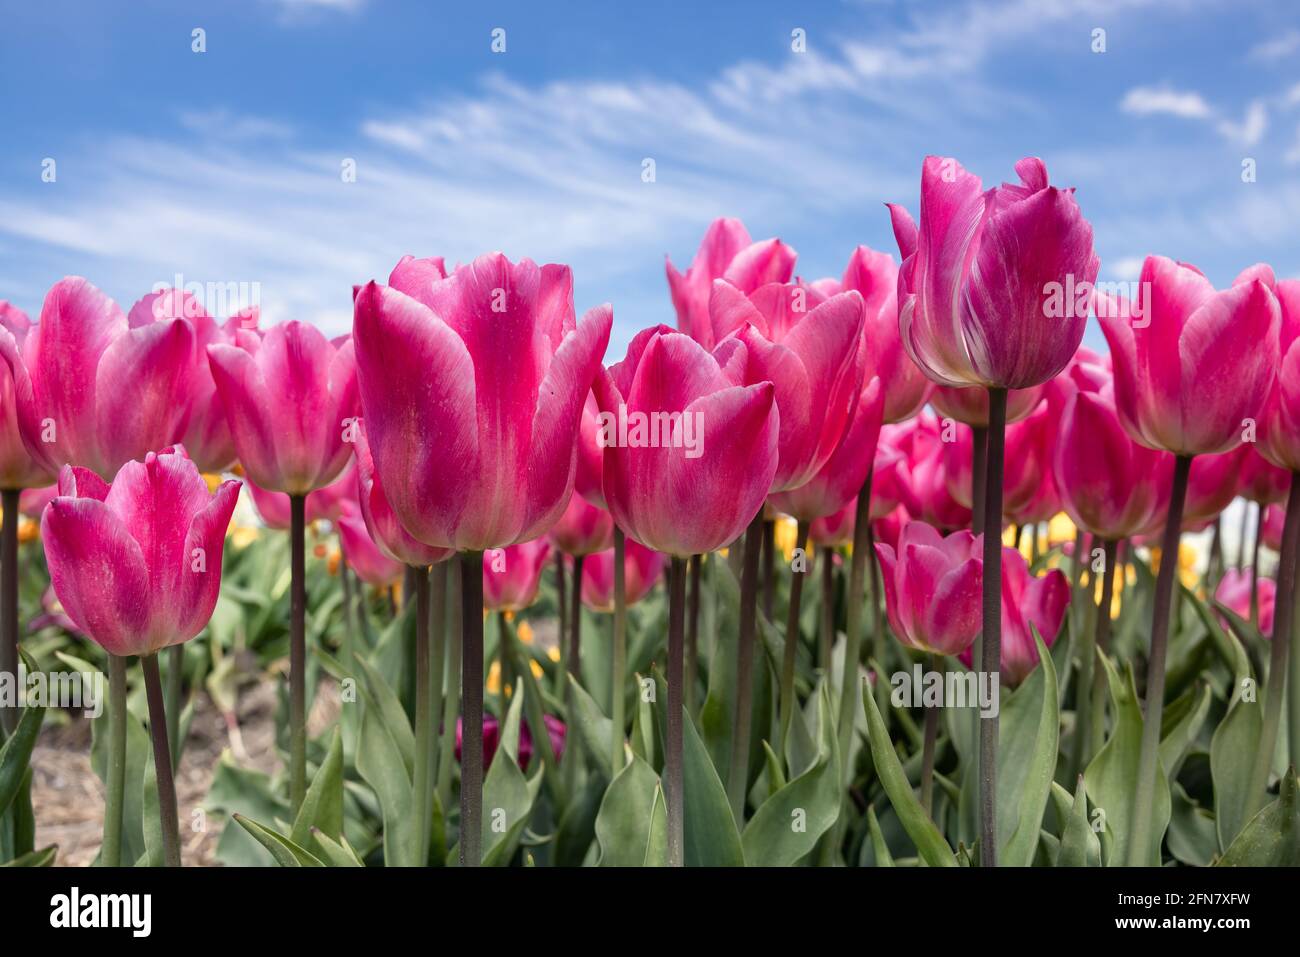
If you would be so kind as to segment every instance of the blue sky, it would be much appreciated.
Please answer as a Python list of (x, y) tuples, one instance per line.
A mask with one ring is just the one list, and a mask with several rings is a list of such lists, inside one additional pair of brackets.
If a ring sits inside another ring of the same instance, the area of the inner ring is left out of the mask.
[[(799, 249), (801, 276), (839, 275), (854, 244), (894, 250), (883, 201), (901, 201), (915, 211), (921, 158), (928, 152), (954, 155), (990, 183), (1010, 177), (1017, 157), (1040, 154), (1056, 183), (1077, 186), (1080, 204), (1095, 226), (1103, 278), (1134, 279), (1142, 256), (1154, 251), (1195, 263), (1221, 285), (1252, 261), (1270, 261), (1281, 276), (1300, 276), (1300, 11), (1294, 0), (1243, 3), (1238, 0), (859, 0), (855, 2), (437, 3), (390, 0), (229, 0), (218, 2), (5, 3), (0, 40), (0, 293), (36, 315), (47, 286), (65, 274), (84, 274), (127, 306), (158, 282), (257, 283), (266, 321), (305, 318), (337, 333), (350, 327), (350, 285), (385, 275), (404, 252), (463, 260), (490, 249), (574, 266), (578, 307), (615, 303), (614, 356), (641, 326), (672, 319), (662, 257), (685, 266), (710, 218), (740, 215), (756, 239), (778, 234)], [(207, 52), (191, 52), (192, 29), (205, 29)], [(505, 29), (506, 52), (491, 52), (491, 31)], [(790, 49), (795, 28), (806, 30), (807, 52)], [(44, 159), (56, 160), (56, 182), (41, 182)], [(356, 161), (357, 182), (341, 181), (344, 159)], [(640, 178), (646, 157), (656, 160), (655, 183)], [(1246, 158), (1256, 161), (1256, 182), (1241, 181)], [(1105, 53), (1091, 50), (1097, 28), (1105, 30)]]

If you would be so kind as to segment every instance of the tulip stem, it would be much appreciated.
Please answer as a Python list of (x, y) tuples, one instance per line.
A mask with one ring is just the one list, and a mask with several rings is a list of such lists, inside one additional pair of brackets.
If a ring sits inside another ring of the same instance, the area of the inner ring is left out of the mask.
[(683, 640), (686, 588), (686, 560), (673, 555), (670, 565), (668, 652), (666, 681), (668, 692), (667, 737), (665, 744), (665, 793), (667, 808), (667, 866), (679, 867), (684, 865), (684, 853), (683, 702)]
[[(926, 707), (925, 712), (922, 763), (920, 785), (920, 802), (927, 815), (932, 816), (932, 795), (936, 745), (941, 705)], [(927, 659), (931, 671), (942, 676), (943, 672), (943, 661), (938, 655), (930, 654)]]
[(861, 708), (858, 669), (861, 649), (865, 578), (874, 560), (870, 543), (870, 526), (869, 515), (874, 469), (869, 471), (857, 498), (848, 582), (845, 598), (846, 611), (846, 638), (837, 727), (839, 738), (839, 747), (846, 783), (851, 782), (852, 774), (851, 745), (853, 738), (857, 708)]
[(570, 620), (569, 647), (567, 670), (575, 679), (581, 682), (581, 591), (584, 563), (584, 555), (576, 555), (573, 560), (573, 581), (570, 596)]
[[(3, 510), (2, 526), (0, 526), (0, 675), (11, 675), (16, 683), (18, 671), (18, 530), (20, 489), (2, 489), (0, 493), (0, 506)], [(18, 719), (17, 708), (0, 706), (0, 724), (6, 737), (13, 733)]]
[(1151, 642), (1148, 660), (1143, 731), (1128, 839), (1128, 865), (1133, 866), (1149, 866), (1159, 863), (1158, 844), (1153, 862), (1150, 848), (1153, 826), (1152, 813), (1158, 763), (1163, 706), (1167, 647), (1172, 595), (1177, 568), (1181, 527), (1192, 457), (1180, 454), (1176, 459), (1167, 519), (1161, 547), (1160, 562), (1153, 602)]
[(686, 634), (686, 665), (684, 690), (686, 706), (689, 713), (695, 713), (695, 695), (698, 676), (698, 637), (701, 600), (702, 570), (702, 554), (691, 555), (688, 566), (690, 590), (687, 609)]
[(1258, 628), (1259, 622), (1258, 577), (1260, 544), (1262, 537), (1263, 522), (1266, 508), (1262, 503), (1256, 506), (1257, 516), (1250, 573), (1251, 577), (1251, 587), (1249, 613), (1250, 613), (1249, 621)]
[(1294, 598), (1298, 544), (1300, 540), (1300, 481), (1293, 471), (1286, 507), (1277, 575), (1269, 670), (1264, 691), (1263, 718), (1259, 744), (1248, 782), (1245, 812), (1241, 820), (1249, 820), (1264, 804), (1270, 771), (1272, 767), (1282, 710), (1282, 702), (1286, 695), (1289, 643), (1295, 607)]
[(125, 657), (108, 654), (109, 680), (109, 743), (101, 863), (104, 867), (121, 867), (121, 845), (126, 769), (127, 695)]
[(754, 643), (756, 626), (759, 561), (764, 533), (763, 513), (761, 508), (749, 525), (745, 536), (738, 622), (736, 692), (733, 720), (733, 731), (727, 780), (727, 792), (730, 806), (738, 828), (743, 825), (748, 772), (752, 707)]
[(294, 494), (290, 496), (291, 519), (290, 528), (291, 550), (290, 659), (289, 681), (290, 715), (290, 805), (295, 816), (305, 796), (306, 788), (306, 742), (305, 687), (306, 648), (305, 633), (305, 495)]
[(481, 827), (483, 772), (483, 614), (482, 551), (466, 551), (461, 553), (462, 656), (462, 688), (463, 710), (460, 809), (460, 865), (477, 867), (481, 862)]
[(800, 617), (802, 593), (807, 564), (806, 552), (810, 526), (809, 521), (801, 519), (797, 524), (796, 549), (796, 560), (793, 564), (782, 666), (779, 706), (780, 713), (779, 754), (783, 755), (793, 712), (797, 705), (794, 689), (795, 669), (800, 638)]
[(624, 690), (626, 663), (626, 608), (625, 559), (626, 543), (624, 531), (616, 525), (614, 531), (614, 613), (611, 664), (611, 782), (624, 765), (625, 697)]
[(824, 674), (829, 677), (832, 665), (832, 653), (834, 641), (835, 584), (834, 577), (833, 552), (830, 546), (820, 546), (817, 556), (817, 561), (820, 566), (822, 588), (819, 637), (819, 666)]
[[(441, 716), (445, 675), (447, 636), (446, 621), (447, 583), (447, 563), (440, 562), (430, 567), (430, 605), (428, 618), (430, 633), (430, 696), (429, 711), (430, 733), (429, 751), (431, 756), (429, 770), (430, 796), (436, 783), (438, 759), (439, 727), (436, 722)], [(430, 797), (430, 815), (432, 810)]]
[[(989, 388), (989, 426), (984, 511), (982, 587), (982, 628), (979, 669), (990, 675), (999, 675), (1001, 660), (1001, 527), (1007, 390), (1002, 388)], [(994, 708), (979, 714), (979, 799), (981, 846), (979, 854), (981, 866), (996, 867), (999, 853), (997, 818), (997, 755), (1000, 709)]]
[(1072, 777), (1084, 772), (1093, 755), (1096, 742), (1100, 740), (1103, 729), (1094, 725), (1094, 713), (1100, 717), (1105, 713), (1095, 709), (1104, 699), (1099, 697), (1105, 693), (1105, 671), (1097, 666), (1097, 652), (1106, 650), (1109, 642), (1110, 612), (1113, 596), (1117, 542), (1113, 540), (1102, 541), (1104, 567), (1102, 572), (1100, 597), (1096, 605), (1094, 631), (1083, 629), (1078, 688), (1076, 692), (1076, 708), (1074, 750), (1071, 765), (1073, 770)]
[(430, 619), (430, 593), (429, 570), (425, 567), (410, 566), (415, 593), (416, 609), (414, 660), (415, 680), (415, 750), (413, 772), (413, 812), (416, 816), (414, 832), (416, 836), (420, 867), (426, 865), (429, 851), (431, 820), (430, 781), (431, 741), (431, 710)]
[(182, 743), (180, 733), (180, 720), (182, 708), (184, 653), (184, 644), (176, 644), (167, 649), (167, 669), (165, 691), (165, 699), (168, 737), (174, 769), (178, 769), (181, 758)]
[[(447, 638), (446, 645), (445, 693), (443, 703), (437, 777), (437, 793), (444, 815), (449, 813), (452, 791), (452, 776), (455, 764), (456, 724), (460, 708), (461, 657), (461, 606), (459, 601), (449, 599), (447, 603), (448, 619), (445, 624)], [(459, 589), (460, 563), (452, 561), (447, 564), (447, 594), (453, 597)]]
[(176, 791), (167, 732), (167, 723), (162, 683), (156, 654), (142, 656), (140, 660), (144, 677), (154, 758), (164, 859), (164, 867), (181, 867)]
[[(565, 554), (557, 549), (555, 553), (555, 566), (557, 597), (558, 639), (559, 649), (563, 659), (568, 631), (567, 617), (568, 607), (566, 595), (566, 581)], [(561, 687), (565, 687), (568, 682), (563, 680), (563, 675), (567, 674), (567, 668), (561, 668)]]
[(339, 574), (343, 596), (343, 640), (341, 648), (342, 663), (349, 673), (354, 675), (356, 666), (354, 658), (355, 652), (355, 618), (356, 612), (353, 595), (352, 579), (346, 556), (346, 550), (340, 535), (338, 542), (340, 553)]
[(775, 595), (775, 559), (776, 549), (775, 532), (776, 524), (774, 520), (765, 520), (764, 524), (762, 544), (763, 553), (763, 613), (769, 622), (773, 620)]
[(973, 441), (972, 446), (972, 533), (977, 536), (983, 532), (984, 524), (988, 446), (989, 430), (987, 426), (972, 426)]

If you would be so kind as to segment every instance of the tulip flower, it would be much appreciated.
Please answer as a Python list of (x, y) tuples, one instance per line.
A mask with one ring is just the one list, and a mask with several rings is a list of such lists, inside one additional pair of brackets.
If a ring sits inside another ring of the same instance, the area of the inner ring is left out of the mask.
[(971, 509), (956, 500), (951, 491), (953, 483), (949, 481), (944, 430), (955, 427), (942, 425), (934, 417), (924, 413), (902, 426), (888, 427), (882, 431), (882, 440), (887, 441), (906, 457), (908, 474), (902, 494), (902, 503), (911, 515), (941, 530), (948, 531), (969, 527), (972, 516)]
[[(669, 695), (665, 774), (668, 796), (668, 860), (675, 865), (682, 862), (682, 687), (684, 680), (685, 559), (732, 543), (759, 512), (777, 474), (779, 428), (772, 381), (747, 384), (748, 347), (742, 337), (730, 337), (711, 355), (695, 341), (661, 326), (641, 331), (631, 342), (625, 359), (597, 377), (595, 393), (606, 421), (652, 421), (677, 414), (679, 442), (626, 442), (616, 435), (605, 447), (603, 467), (604, 496), (618, 526), (643, 545), (671, 555), (668, 677)], [(751, 672), (742, 642), (738, 667), (738, 693), (744, 692)], [(688, 427), (700, 441), (691, 449), (686, 442)]]
[[(225, 533), (238, 496), (238, 481), (224, 481), (212, 495), (199, 472), (181, 448), (167, 448), (140, 461), (126, 462), (109, 485), (90, 469), (65, 465), (60, 475), (59, 493), (42, 516), (42, 535), (53, 588), (68, 617), (110, 655), (112, 766), (125, 761), (125, 656), (138, 655), (145, 675), (166, 861), (169, 866), (180, 866), (177, 814), (167, 722), (156, 655), (162, 648), (182, 643), (196, 636), (209, 621), (219, 593)], [(111, 773), (106, 822), (105, 862), (119, 855), (123, 780)]]
[(1267, 506), (1264, 511), (1264, 515), (1260, 530), (1260, 538), (1264, 545), (1276, 553), (1281, 553), (1282, 532), (1284, 523), (1284, 509), (1279, 506)]
[(600, 444), (599, 406), (593, 393), (589, 393), (585, 401), (580, 419), (575, 480), (575, 490), (592, 504), (601, 508), (606, 508), (603, 490), (603, 449)]
[[(1225, 572), (1216, 589), (1214, 597), (1216, 602), (1223, 605), (1245, 620), (1252, 620), (1252, 606), (1257, 614), (1257, 623), (1261, 633), (1266, 637), (1275, 637), (1274, 624), (1276, 584), (1273, 579), (1261, 576), (1257, 579), (1230, 567)], [(1229, 628), (1228, 621), (1220, 614), (1220, 621), (1225, 629)]]
[[(319, 521), (336, 521), (341, 513), (345, 502), (355, 502), (358, 495), (358, 473), (354, 467), (348, 466), (338, 478), (329, 485), (306, 494), (304, 508), (304, 521), (308, 524)], [(258, 516), (268, 528), (276, 530), (289, 530), (292, 523), (292, 507), (291, 496), (280, 492), (268, 491), (247, 478), (244, 483)]]
[(265, 330), (236, 329), (233, 344), (218, 342), (207, 346), (209, 365), (241, 464), (252, 481), (265, 490), (289, 494), (291, 506), (290, 763), (290, 801), (296, 810), (306, 793), (305, 496), (334, 482), (348, 465), (357, 412), (357, 387), (352, 343), (345, 338), (329, 341), (314, 326), (292, 321)]
[[(381, 480), (375, 469), (363, 421), (358, 430), (354, 447), (356, 462), (355, 472), (347, 472), (341, 482), (351, 475), (355, 475), (360, 512), (370, 536), (381, 551), (390, 558), (407, 565), (417, 567), (434, 565), (451, 557), (453, 551), (427, 545), (417, 540), (401, 526), (390, 505)], [(313, 496), (324, 495), (336, 486), (331, 486), (307, 497), (310, 511)]]
[[(495, 717), (485, 716), (482, 723), (482, 738), (485, 766), (490, 766), (498, 746), (500, 738), (500, 723)], [(562, 756), (565, 747), (567, 731), (565, 724), (557, 718), (548, 714), (543, 717), (552, 749), (557, 757)], [(527, 771), (533, 752), (533, 737), (526, 723), (520, 730), (518, 757), (521, 770)], [(461, 758), (461, 753), (463, 730), (463, 721), (458, 719), (455, 740), (455, 756), (458, 762)]]
[[(986, 388), (989, 396), (989, 436), (979, 529), (1001, 517), (1007, 390), (1035, 388), (1052, 379), (1069, 364), (1083, 336), (1099, 262), (1093, 250), (1092, 232), (1071, 191), (1052, 187), (1043, 161), (1028, 156), (1015, 165), (1021, 182), (984, 191), (981, 181), (953, 159), (931, 156), (922, 163), (920, 227), (901, 206), (890, 205), (891, 219), (903, 259), (899, 275), (899, 324), (904, 347), (926, 374), (941, 386)], [(996, 783), (997, 713), (980, 718), (981, 864), (997, 865)], [(1000, 661), (1000, 637), (995, 610), (1001, 589), (998, 534), (985, 535), (984, 620), (991, 624), (982, 638), (982, 660), (992, 671)]]
[[(634, 605), (647, 595), (662, 577), (667, 560), (662, 553), (647, 548), (632, 540), (627, 543), (624, 564), (626, 587), (626, 605)], [(588, 556), (581, 592), (581, 602), (593, 612), (610, 613), (614, 611), (614, 552), (612, 548)]]
[[(1176, 461), (1161, 555), (1177, 555), (1192, 456), (1227, 452), (1239, 445), (1265, 407), (1279, 364), (1280, 306), (1270, 287), (1271, 273), (1251, 275), (1227, 290), (1217, 291), (1197, 268), (1152, 255), (1145, 260), (1140, 278), (1143, 297), (1132, 305), (1101, 296), (1097, 304), (1098, 317), (1111, 349), (1117, 412), (1129, 435), (1146, 445), (1174, 453)], [(1127, 850), (1131, 864), (1154, 863), (1159, 836), (1153, 833), (1153, 805), (1164, 689), (1166, 648), (1175, 562), (1162, 562), (1154, 598), (1144, 727)]]
[(406, 566), (386, 555), (371, 536), (358, 506), (349, 504), (338, 517), (337, 523), (344, 560), (363, 582), (379, 588), (391, 588), (401, 580)]
[(1290, 487), (1291, 477), (1291, 469), (1276, 466), (1262, 455), (1255, 444), (1242, 444), (1247, 451), (1241, 463), (1241, 471), (1238, 477), (1237, 488), (1238, 494), (1252, 502), (1261, 505), (1277, 504), (1285, 502)]
[[(567, 642), (567, 671), (576, 676), (580, 674), (582, 623), (580, 599), (583, 584), (586, 555), (614, 547), (614, 522), (609, 512), (603, 508), (592, 504), (575, 490), (564, 513), (549, 534), (549, 539), (560, 552), (573, 557), (573, 583), (567, 635), (561, 634), (562, 645)], [(580, 433), (579, 443), (585, 438)]]
[(980, 632), (982, 571), (979, 541), (968, 531), (956, 531), (945, 537), (929, 525), (913, 521), (904, 526), (896, 549), (886, 544), (877, 543), (876, 550), (882, 566), (886, 609), (891, 629), (902, 643), (917, 650), (938, 655), (957, 655), (968, 649)]
[[(939, 415), (973, 427), (987, 429), (989, 424), (989, 402), (987, 390), (979, 387), (952, 387), (939, 385), (934, 387), (929, 399), (931, 405)], [(1038, 407), (1043, 397), (1043, 387), (1008, 391), (1007, 400), (1006, 424), (1017, 422), (1025, 418)]]
[(691, 265), (684, 274), (677, 271), (670, 260), (666, 260), (666, 271), (679, 331), (693, 338), (709, 351), (720, 339), (714, 333), (708, 308), (714, 280), (724, 280), (747, 295), (766, 283), (786, 283), (791, 279), (797, 252), (776, 238), (754, 243), (740, 220), (719, 218), (709, 226)]
[(492, 549), (485, 552), (482, 575), (485, 608), (494, 611), (519, 611), (531, 605), (536, 599), (544, 566), (551, 553), (551, 543), (544, 538), (498, 549)]
[[(1184, 504), (1183, 529), (1190, 531), (1199, 530), (1212, 523), (1236, 496), (1242, 475), (1248, 467), (1248, 456), (1253, 454), (1251, 446), (1244, 444), (1227, 453), (1197, 456), (1192, 462)], [(1167, 481), (1161, 483), (1161, 501), (1157, 513), (1167, 512), (1169, 485)], [(1164, 477), (1169, 476), (1173, 470), (1167, 454), (1164, 458)], [(1161, 529), (1158, 520), (1164, 514), (1158, 514), (1157, 523), (1151, 530), (1153, 535)]]
[(354, 327), (361, 401), (374, 465), (399, 523), (418, 541), (462, 552), (464, 654), (462, 677), (469, 750), (461, 786), (461, 863), (477, 864), (481, 855), (482, 551), (537, 538), (560, 518), (573, 490), (579, 419), (608, 340), (613, 313), (608, 305), (595, 308), (575, 323), (569, 267), (511, 261), (499, 253), (482, 256), (441, 279), (430, 261), (403, 260), (383, 287), (371, 282), (356, 292)]

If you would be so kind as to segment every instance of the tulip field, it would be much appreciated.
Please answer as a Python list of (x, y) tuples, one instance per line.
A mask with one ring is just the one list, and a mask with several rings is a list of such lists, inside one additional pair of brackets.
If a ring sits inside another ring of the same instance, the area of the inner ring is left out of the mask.
[[(1124, 290), (1100, 282), (1087, 194), (1054, 185), (1037, 157), (1016, 162), (1011, 182), (989, 187), (954, 159), (922, 160), (918, 190), (885, 208), (897, 247), (849, 249), (841, 276), (801, 277), (794, 248), (725, 217), (709, 225), (689, 266), (667, 261), (662, 324), (637, 331), (621, 356), (609, 348), (615, 305), (576, 309), (572, 269), (492, 252), (460, 264), (405, 255), (384, 278), (341, 276), (337, 295), (351, 304), (351, 333), (331, 339), (308, 322), (263, 323), (257, 307), (217, 317), (185, 289), (160, 288), (125, 307), (79, 276), (59, 280), (35, 303), (0, 302), (0, 862), (8, 866), (549, 867), (1128, 867), (1300, 865), (1300, 636), (1295, 579), (1300, 520), (1300, 282), (1246, 261), (1233, 284), (1219, 289), (1195, 267), (1154, 253)], [(75, 852), (53, 839), (58, 788), (75, 789), (90, 830)], [(50, 785), (54, 740), (77, 754), (76, 780)]]

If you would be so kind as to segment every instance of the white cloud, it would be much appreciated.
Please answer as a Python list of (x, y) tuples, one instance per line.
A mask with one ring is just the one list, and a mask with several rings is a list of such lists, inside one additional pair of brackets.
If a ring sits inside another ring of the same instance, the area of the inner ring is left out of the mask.
[(1105, 265), (1104, 270), (1107, 274), (1117, 280), (1124, 281), (1131, 281), (1139, 278), (1144, 262), (1144, 257), (1137, 256), (1121, 258)]
[(1168, 88), (1138, 87), (1128, 91), (1120, 104), (1120, 110), (1140, 116), (1155, 114), (1167, 114), (1190, 119), (1208, 119), (1213, 115), (1213, 111), (1199, 93), (1187, 91), (1179, 91)]
[(1288, 56), (1300, 50), (1300, 30), (1292, 29), (1278, 36), (1262, 42), (1253, 47), (1248, 54), (1249, 59), (1262, 60), (1277, 60)]
[(1258, 99), (1248, 105), (1245, 117), (1240, 123), (1229, 120), (1221, 120), (1217, 126), (1219, 132), (1229, 140), (1246, 148), (1254, 146), (1260, 141), (1267, 129), (1267, 113), (1264, 103)]

